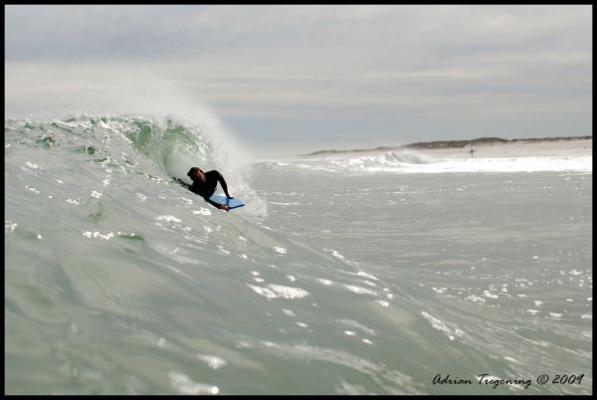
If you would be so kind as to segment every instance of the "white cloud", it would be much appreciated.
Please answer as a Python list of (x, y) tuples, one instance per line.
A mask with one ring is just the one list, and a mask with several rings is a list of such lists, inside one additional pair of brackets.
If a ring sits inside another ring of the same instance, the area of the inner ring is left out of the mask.
[[(592, 6), (368, 6), (360, 5), (336, 6), (21, 6), (6, 6), (6, 113), (68, 110), (73, 105), (101, 110), (119, 101), (119, 110), (138, 105), (132, 98), (173, 96), (211, 104), (226, 120), (261, 119), (261, 123), (288, 118), (327, 122), (320, 128), (348, 132), (352, 129), (345, 121), (359, 118), (362, 126), (394, 122), (398, 114), (409, 124), (402, 129), (441, 138), (441, 120), (469, 125), (471, 118), (479, 123), (466, 134), (475, 135), (483, 121), (487, 124), (538, 121), (532, 132), (541, 131), (548, 135), (587, 134), (591, 131), (592, 63)], [(558, 132), (573, 117), (580, 132)], [(547, 116), (561, 121), (543, 130), (542, 120)], [(434, 133), (429, 128), (429, 117), (437, 118)]]

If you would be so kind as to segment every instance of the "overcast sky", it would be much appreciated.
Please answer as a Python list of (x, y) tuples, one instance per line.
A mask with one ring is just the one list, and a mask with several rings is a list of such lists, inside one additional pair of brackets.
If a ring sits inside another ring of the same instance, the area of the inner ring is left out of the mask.
[(6, 112), (8, 117), (62, 116), (74, 113), (176, 112), (200, 119), (207, 109), (242, 143), (262, 156), (272, 152), (293, 154), (325, 148), (373, 147), (423, 141), (498, 136), (503, 138), (584, 135), (592, 135), (592, 6), (410, 6), (394, 5), (198, 6), (11, 6), (5, 6)]

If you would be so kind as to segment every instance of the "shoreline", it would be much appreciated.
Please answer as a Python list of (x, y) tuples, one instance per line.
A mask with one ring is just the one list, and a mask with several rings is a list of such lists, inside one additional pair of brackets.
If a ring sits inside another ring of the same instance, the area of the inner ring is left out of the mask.
[(481, 138), (466, 140), (420, 142), (399, 146), (381, 146), (369, 149), (333, 150), (323, 150), (299, 156), (304, 157), (355, 155), (392, 151), (411, 151), (435, 157), (450, 158), (536, 156), (592, 156), (592, 136), (575, 136), (573, 137), (535, 138), (513, 139), (491, 138)]

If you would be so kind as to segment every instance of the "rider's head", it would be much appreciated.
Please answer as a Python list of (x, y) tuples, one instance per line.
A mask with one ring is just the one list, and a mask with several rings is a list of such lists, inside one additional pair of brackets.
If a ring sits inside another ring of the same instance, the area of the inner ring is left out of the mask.
[(193, 181), (203, 174), (203, 172), (200, 168), (196, 167), (191, 167), (187, 174)]

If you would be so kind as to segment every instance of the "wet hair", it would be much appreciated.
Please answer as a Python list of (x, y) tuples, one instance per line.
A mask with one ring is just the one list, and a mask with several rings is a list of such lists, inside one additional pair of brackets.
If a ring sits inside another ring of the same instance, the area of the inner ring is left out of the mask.
[(202, 172), (202, 170), (200, 168), (196, 167), (191, 167), (187, 174), (188, 177), (192, 177), (193, 174), (197, 172)]

